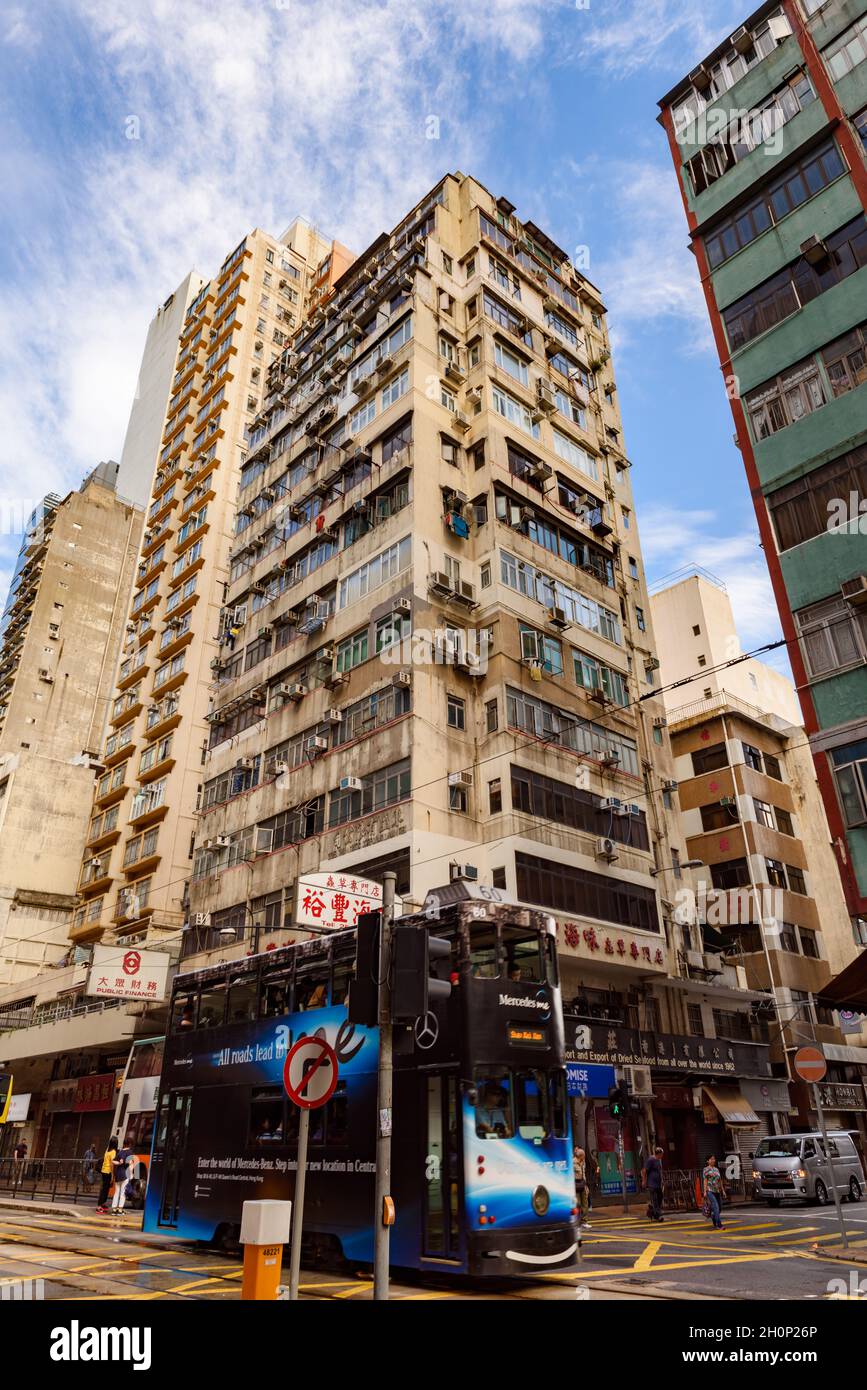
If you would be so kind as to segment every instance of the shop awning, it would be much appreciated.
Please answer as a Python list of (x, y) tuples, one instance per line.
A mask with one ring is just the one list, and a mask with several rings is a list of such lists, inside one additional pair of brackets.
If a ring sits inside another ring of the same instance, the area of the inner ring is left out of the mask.
[(739, 1125), (754, 1126), (760, 1123), (758, 1116), (742, 1093), (736, 1088), (704, 1086), (704, 1094), (716, 1109), (724, 1122), (729, 1125)]
[(818, 994), (818, 1003), (837, 1009), (850, 1010), (856, 1013), (867, 1013), (867, 950), (860, 953), (848, 966), (825, 985)]

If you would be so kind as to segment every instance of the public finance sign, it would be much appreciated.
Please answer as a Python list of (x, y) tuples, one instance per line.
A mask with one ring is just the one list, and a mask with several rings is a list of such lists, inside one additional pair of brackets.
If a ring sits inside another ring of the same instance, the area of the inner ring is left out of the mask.
[(354, 876), (349, 872), (321, 873), (305, 874), (298, 879), (294, 923), (298, 927), (315, 927), (342, 930), (355, 926), (361, 914), (380, 909), (382, 905), (382, 885), (369, 879)]
[(92, 996), (157, 1001), (164, 1001), (167, 994), (167, 978), (170, 959), (169, 954), (114, 946), (96, 945), (94, 949), (92, 965), (88, 977), (87, 993)]

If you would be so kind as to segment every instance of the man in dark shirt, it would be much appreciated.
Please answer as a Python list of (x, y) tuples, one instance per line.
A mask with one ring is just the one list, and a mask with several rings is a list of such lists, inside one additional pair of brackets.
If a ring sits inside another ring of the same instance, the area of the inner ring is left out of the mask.
[(645, 1178), (649, 1199), (648, 1214), (651, 1220), (662, 1222), (664, 1219), (661, 1213), (663, 1184), (662, 1167), (663, 1149), (657, 1145), (652, 1155), (647, 1158), (645, 1165)]

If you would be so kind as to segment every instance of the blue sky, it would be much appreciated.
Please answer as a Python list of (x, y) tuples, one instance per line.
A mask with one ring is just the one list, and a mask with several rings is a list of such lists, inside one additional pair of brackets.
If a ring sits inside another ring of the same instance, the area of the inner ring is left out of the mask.
[[(617, 375), (644, 552), (651, 580), (697, 562), (719, 575), (729, 587), (745, 647), (778, 636), (778, 622), (692, 258), (682, 208), (662, 129), (655, 122), (657, 99), (746, 16), (747, 6), (725, 0), (471, 0), (182, 0), (78, 0), (20, 5), (8, 0), (0, 21), (0, 168), (6, 193), (0, 251), (0, 417), (8, 424), (0, 448), (0, 500), (7, 518), (49, 490), (68, 491), (97, 460), (119, 456), (147, 325), (157, 306), (193, 266), (208, 277), (251, 225), (279, 233), (299, 212), (357, 251), (394, 224), (447, 169), (469, 172), (547, 230), (570, 253), (589, 246), (589, 277), (600, 286), (609, 309)], [(10, 526), (0, 538), (0, 592), (18, 545)], [(439, 140), (427, 139), (431, 115), (439, 117)]]

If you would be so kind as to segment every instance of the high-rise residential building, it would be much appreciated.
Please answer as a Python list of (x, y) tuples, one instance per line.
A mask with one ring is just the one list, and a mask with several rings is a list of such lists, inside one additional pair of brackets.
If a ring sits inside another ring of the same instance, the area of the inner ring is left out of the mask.
[(0, 659), (4, 678), (0, 735), (0, 986), (20, 980), (62, 955), (77, 889), (81, 853), (90, 809), (94, 768), (100, 747), (143, 522), (143, 512), (116, 494), (117, 463), (102, 463), (75, 492), (45, 500), (28, 523), (7, 608)]
[(79, 882), (80, 901), (70, 935), (76, 944), (98, 941), (108, 927), (124, 942), (177, 936), (185, 920), (194, 828), (205, 774), (209, 667), (218, 652), (219, 616), (226, 583), (239, 473), (247, 448), (247, 425), (259, 409), (267, 371), (326, 284), (348, 263), (348, 254), (299, 219), (280, 240), (256, 229), (229, 253), (218, 274), (189, 303), (175, 348), (176, 358), (152, 485), (109, 719)]
[(867, 5), (864, 0), (786, 0), (761, 6), (731, 36), (684, 77), (660, 103), (726, 386), (819, 779), (856, 940), (867, 943), (867, 551), (864, 536), (867, 489), (867, 219)]
[(203, 288), (204, 280), (192, 270), (159, 308), (149, 326), (120, 460), (119, 488), (143, 508), (151, 497), (155, 463), (167, 415), (167, 407), (173, 392), (178, 343), (189, 306)]
[[(785, 1054), (814, 1039), (822, 1043), (828, 1060), (828, 1095), (836, 1100), (828, 1121), (833, 1127), (859, 1128), (867, 1136), (867, 1035), (850, 1023), (815, 1001), (826, 983), (858, 955), (809, 746), (799, 717), (794, 689), (784, 676), (752, 658), (706, 676), (701, 665), (705, 652), (729, 661), (738, 657), (739, 645), (728, 594), (717, 579), (698, 571), (653, 594), (651, 599), (687, 852), (707, 864), (696, 915), (732, 959), (743, 965), (750, 988), (772, 991), (774, 1001), (771, 1058), (785, 1076)], [(792, 1100), (805, 1124), (816, 1124), (807, 1088), (794, 1079)]]
[[(664, 1134), (668, 1157), (688, 1167), (723, 1143), (724, 1112), (746, 1102), (735, 1086), (745, 1087), (763, 1112), (785, 1115), (789, 1097), (770, 1088), (765, 1026), (750, 1018), (744, 970), (724, 963), (715, 975), (695, 983), (680, 962), (679, 890), (689, 882), (634, 503), (602, 298), (545, 231), (467, 175), (448, 175), (337, 280), (330, 301), (273, 366), (244, 464), (216, 657), (181, 970), (297, 938), (295, 894), (300, 875), (326, 870), (344, 890), (351, 923), (366, 881), (394, 869), (406, 905), (461, 874), (556, 914), (570, 1059), (644, 1063), (642, 1097), (641, 1139)], [(576, 1134), (603, 1155), (603, 1191), (619, 1191), (611, 1116), (592, 1092), (575, 1106)], [(679, 1067), (688, 1059), (695, 1082), (730, 1079), (698, 1116)]]

